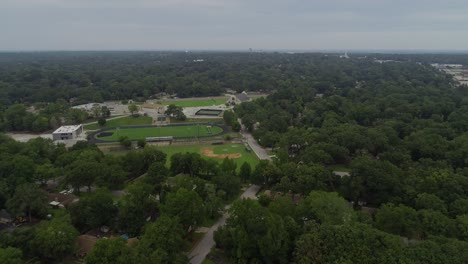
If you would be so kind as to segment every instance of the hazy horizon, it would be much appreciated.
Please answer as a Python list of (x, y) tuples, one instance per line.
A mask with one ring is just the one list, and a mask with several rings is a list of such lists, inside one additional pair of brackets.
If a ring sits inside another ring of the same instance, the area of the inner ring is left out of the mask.
[(468, 2), (460, 0), (435, 1), (347, 0), (310, 1), (296, 0), (285, 1), (277, 0), (191, 0), (162, 0), (158, 1), (142, 0), (0, 0), (0, 21), (1, 51), (170, 51), (186, 50), (201, 51), (245, 51), (249, 49), (271, 51), (302, 51), (313, 52), (326, 51), (374, 52), (399, 51), (428, 52), (468, 52)]

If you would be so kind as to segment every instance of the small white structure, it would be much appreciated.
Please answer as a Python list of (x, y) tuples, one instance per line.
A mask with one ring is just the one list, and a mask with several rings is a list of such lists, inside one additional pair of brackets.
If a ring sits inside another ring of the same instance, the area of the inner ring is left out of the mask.
[(62, 126), (56, 130), (52, 133), (53, 138), (54, 142), (56, 140), (65, 140), (76, 139), (83, 131), (83, 126), (81, 125), (73, 125), (69, 126)]

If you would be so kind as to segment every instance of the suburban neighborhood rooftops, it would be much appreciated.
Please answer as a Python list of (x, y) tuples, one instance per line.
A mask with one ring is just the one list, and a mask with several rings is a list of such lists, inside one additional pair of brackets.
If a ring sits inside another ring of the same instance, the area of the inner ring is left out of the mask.
[(80, 129), (83, 126), (81, 125), (71, 125), (69, 126), (62, 126), (58, 128), (58, 129), (53, 132), (54, 133), (71, 133), (75, 131)]

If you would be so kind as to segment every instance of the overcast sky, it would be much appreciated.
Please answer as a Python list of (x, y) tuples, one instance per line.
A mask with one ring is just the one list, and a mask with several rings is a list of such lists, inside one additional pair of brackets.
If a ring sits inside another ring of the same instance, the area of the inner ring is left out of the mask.
[(332, 49), (336, 50), (377, 49), (468, 50), (468, 0), (462, 0), (0, 0), (0, 50), (105, 50), (230, 49), (242, 50), (255, 49), (302, 49), (312, 50)]

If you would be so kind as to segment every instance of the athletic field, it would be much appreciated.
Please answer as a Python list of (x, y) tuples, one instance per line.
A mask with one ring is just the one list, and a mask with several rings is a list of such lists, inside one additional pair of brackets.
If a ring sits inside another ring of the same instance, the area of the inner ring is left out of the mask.
[(176, 138), (179, 137), (191, 137), (212, 136), (220, 134), (224, 131), (222, 128), (218, 126), (196, 125), (192, 125), (188, 126), (167, 126), (155, 127), (133, 128), (118, 128), (104, 131), (96, 135), (96, 139), (107, 141), (117, 141), (120, 137), (125, 136), (132, 140), (145, 139), (149, 137), (166, 137), (171, 136)]
[(147, 116), (140, 116), (136, 117), (130, 116), (125, 116), (125, 117), (108, 120), (104, 126), (105, 127), (100, 127), (97, 123), (86, 125), (85, 124), (84, 128), (90, 130), (95, 130), (100, 129), (106, 127), (130, 126), (135, 125), (150, 125), (152, 122), (152, 118)]
[(197, 107), (222, 105), (226, 103), (227, 99), (227, 98), (220, 99), (216, 98), (218, 99), (213, 99), (193, 100), (189, 100), (169, 101), (165, 101), (161, 102), (162, 105), (166, 105), (175, 104), (176, 106), (185, 107)]
[(207, 159), (212, 159), (221, 162), (225, 156), (230, 155), (233, 157), (229, 157), (235, 161), (239, 169), (241, 165), (245, 162), (249, 163), (253, 167), (257, 165), (259, 161), (254, 152), (252, 151), (247, 151), (244, 145), (240, 144), (234, 144), (212, 145), (203, 144), (201, 145), (175, 146), (169, 146), (157, 147), (168, 155), (168, 159), (167, 164), (170, 165), (170, 157), (176, 153), (187, 153), (185, 152), (199, 153), (203, 157)]

